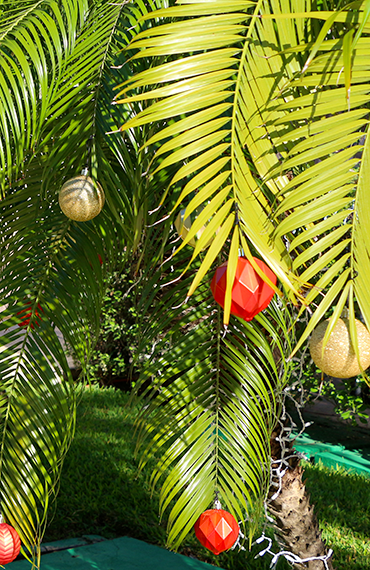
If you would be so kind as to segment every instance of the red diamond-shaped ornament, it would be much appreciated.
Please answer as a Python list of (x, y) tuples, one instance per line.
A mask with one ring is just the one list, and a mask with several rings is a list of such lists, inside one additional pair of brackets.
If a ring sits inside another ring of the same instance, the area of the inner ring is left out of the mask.
[[(258, 313), (266, 308), (274, 295), (274, 291), (258, 274), (247, 259), (243, 257), (239, 257), (232, 291), (231, 314), (238, 316), (247, 321), (252, 320)], [(224, 303), (226, 288), (226, 278), (227, 262), (217, 268), (212, 280), (211, 285), (212, 293), (217, 303), (224, 307)], [(257, 258), (253, 258), (259, 267), (275, 286), (277, 281), (276, 276), (263, 261)]]
[[(20, 311), (16, 315), (20, 317), (21, 321), (18, 325), (20, 327), (27, 327), (30, 323), (32, 314), (31, 301), (28, 301), (24, 304), (27, 306)], [(35, 324), (37, 327), (40, 326), (38, 319), (39, 317), (41, 320), (41, 314), (40, 314), (43, 310), (39, 302), (35, 311)], [(31, 324), (31, 328), (34, 329), (34, 324)]]
[(195, 534), (202, 545), (217, 555), (226, 550), (230, 549), (236, 541), (239, 535), (239, 526), (233, 515), (226, 511), (221, 509), (210, 509), (201, 514), (194, 526)]

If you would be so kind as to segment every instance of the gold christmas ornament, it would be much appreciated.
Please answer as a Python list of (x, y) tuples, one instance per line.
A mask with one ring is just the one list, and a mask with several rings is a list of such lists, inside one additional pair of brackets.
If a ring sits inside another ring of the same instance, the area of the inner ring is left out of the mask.
[[(361, 372), (350, 337), (349, 324), (348, 319), (342, 319), (338, 320), (330, 336), (327, 344), (322, 354), (322, 344), (329, 320), (322, 321), (314, 330), (310, 340), (309, 347), (312, 359), (318, 368), (327, 375), (338, 378), (348, 378), (359, 375)], [(357, 331), (358, 345), (361, 365), (364, 371), (370, 366), (370, 334), (366, 327), (357, 319), (355, 321)]]
[[(179, 235), (182, 239), (186, 238), (190, 230), (192, 225), (198, 216), (201, 212), (203, 208), (201, 207), (195, 210), (192, 214), (185, 219), (185, 209), (181, 210), (176, 219), (174, 224), (177, 231)], [(206, 226), (202, 226), (195, 235), (187, 244), (195, 248), (197, 243), (197, 242), (206, 228)], [(212, 238), (205, 245), (202, 250), (206, 249), (212, 241)]]
[(76, 221), (83, 222), (90, 220), (97, 216), (102, 209), (105, 201), (105, 197), (104, 192), (101, 186), (98, 182), (95, 183), (92, 178), (86, 175), (80, 175), (71, 179), (64, 183), (59, 193), (59, 204), (64, 214), (69, 218)]

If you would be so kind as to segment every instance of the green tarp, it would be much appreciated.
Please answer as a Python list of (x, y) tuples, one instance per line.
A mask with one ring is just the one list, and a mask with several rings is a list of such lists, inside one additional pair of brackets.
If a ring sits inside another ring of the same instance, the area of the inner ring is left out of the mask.
[[(296, 437), (294, 447), (312, 461), (317, 462), (321, 460), (324, 465), (330, 467), (342, 467), (353, 473), (358, 473), (368, 477), (370, 476), (370, 429), (367, 427), (355, 426), (338, 421), (329, 416), (321, 416), (309, 413), (304, 410), (304, 422), (312, 422), (311, 425), (307, 426), (303, 434)], [(293, 411), (292, 416), (298, 428), (301, 426), (301, 420)]]
[(370, 461), (364, 457), (359, 450), (347, 450), (344, 445), (338, 444), (318, 442), (307, 435), (303, 434), (295, 439), (294, 446), (296, 450), (301, 452), (309, 459), (314, 459), (315, 462), (321, 460), (324, 465), (330, 467), (342, 467), (351, 472), (355, 472), (370, 477)]
[[(41, 570), (211, 570), (215, 567), (195, 559), (171, 552), (167, 550), (133, 538), (123, 537), (84, 546), (80, 546), (42, 555), (41, 562)], [(18, 560), (6, 566), (6, 570), (28, 570), (32, 567), (27, 560)]]

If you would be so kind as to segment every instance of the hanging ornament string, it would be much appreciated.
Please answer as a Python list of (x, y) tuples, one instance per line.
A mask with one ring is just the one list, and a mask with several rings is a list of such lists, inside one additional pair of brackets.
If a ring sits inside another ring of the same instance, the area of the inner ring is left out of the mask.
[[(281, 459), (276, 459), (270, 458), (271, 463), (270, 480), (270, 486), (277, 489), (270, 498), (267, 494), (264, 504), (265, 514), (265, 524), (261, 536), (253, 543), (258, 545), (267, 540), (268, 544), (267, 547), (260, 551), (254, 558), (258, 558), (268, 554), (272, 557), (270, 568), (275, 569), (280, 557), (284, 557), (289, 562), (293, 564), (304, 564), (313, 560), (322, 561), (324, 570), (329, 570), (328, 561), (333, 554), (333, 550), (329, 549), (326, 555), (322, 556), (302, 558), (290, 551), (285, 550), (281, 544), (281, 551), (275, 553), (272, 549), (272, 540), (265, 533), (268, 527), (274, 525), (274, 520), (268, 514), (268, 505), (277, 498), (281, 491), (282, 487), (282, 480), (287, 471), (291, 468), (289, 460), (294, 458), (305, 459), (309, 459), (303, 454), (294, 450), (292, 454), (291, 443), (292, 439), (297, 437), (303, 434), (306, 428), (310, 426), (313, 422), (305, 422), (301, 410), (306, 404), (302, 382), (302, 378), (305, 358), (308, 347), (305, 350), (297, 361), (299, 365), (295, 368), (297, 373), (295, 382), (285, 389), (282, 401), (282, 413), (278, 421), (280, 428), (276, 439), (279, 443), (281, 450)], [(287, 411), (286, 404), (286, 399), (289, 399), (293, 404), (298, 415), (301, 427), (297, 434), (297, 426), (292, 417)]]
[(82, 171), (81, 174), (87, 176), (91, 170), (92, 166), (92, 162), (91, 158), (92, 150), (94, 136), (92, 133), (86, 142), (86, 159), (85, 166)]
[[(268, 513), (269, 504), (279, 496), (282, 488), (282, 480), (284, 476), (291, 467), (290, 459), (308, 459), (305, 455), (296, 451), (292, 452), (291, 441), (304, 433), (305, 429), (313, 422), (305, 422), (301, 411), (307, 400), (302, 384), (302, 380), (308, 346), (300, 354), (300, 356), (293, 359), (296, 365), (292, 373), (294, 380), (284, 391), (281, 403), (282, 412), (277, 421), (279, 428), (276, 438), (279, 444), (281, 452), (279, 459), (270, 458), (270, 487), (264, 502), (265, 522), (261, 536), (252, 545), (260, 545), (267, 540), (267, 547), (263, 548), (255, 557), (257, 559), (267, 554), (271, 556), (270, 568), (275, 569), (279, 559), (283, 556), (290, 564), (303, 564), (315, 560), (323, 562), (323, 570), (329, 570), (328, 562), (333, 553), (332, 549), (328, 550), (327, 554), (323, 556), (302, 558), (292, 552), (285, 550), (282, 543), (280, 552), (273, 552), (273, 540), (266, 535), (267, 527), (274, 527), (275, 520)], [(293, 404), (299, 418), (300, 428), (295, 422), (287, 410), (286, 403), (287, 399)], [(240, 545), (240, 540), (245, 538), (240, 531), (238, 539), (233, 547), (245, 548)], [(271, 488), (276, 489), (270, 498)]]
[(315, 557), (308, 557), (303, 559), (291, 552), (283, 550), (275, 554), (272, 550), (272, 540), (263, 533), (260, 538), (256, 540), (253, 544), (260, 544), (265, 540), (268, 542), (268, 546), (258, 554), (255, 558), (264, 556), (266, 553), (271, 555), (272, 559), (270, 565), (270, 569), (275, 569), (279, 558), (282, 556), (289, 562), (293, 564), (304, 564), (311, 561), (322, 561), (324, 566), (324, 570), (329, 570), (327, 562), (332, 557), (333, 551), (331, 548), (325, 556)]

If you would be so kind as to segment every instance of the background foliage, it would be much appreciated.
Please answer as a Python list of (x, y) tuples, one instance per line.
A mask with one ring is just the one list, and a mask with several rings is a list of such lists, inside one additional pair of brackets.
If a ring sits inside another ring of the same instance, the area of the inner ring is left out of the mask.
[(133, 379), (137, 378), (138, 372), (138, 362), (134, 365), (133, 361), (136, 354), (140, 335), (140, 315), (137, 308), (137, 298), (139, 294), (140, 280), (132, 274), (133, 268), (129, 263), (126, 269), (114, 272), (109, 278), (102, 308), (100, 332), (96, 345), (88, 366), (88, 373), (91, 378), (103, 385), (115, 385), (121, 389), (129, 390)]

